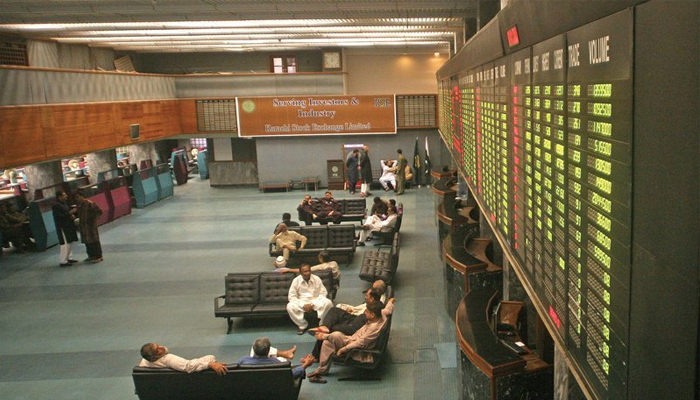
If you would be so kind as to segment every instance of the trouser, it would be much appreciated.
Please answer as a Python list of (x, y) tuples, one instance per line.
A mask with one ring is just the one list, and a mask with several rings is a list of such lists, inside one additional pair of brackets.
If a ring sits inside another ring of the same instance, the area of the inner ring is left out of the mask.
[(363, 183), (361, 185), (361, 193), (365, 194), (369, 193), (370, 185), (369, 183), (365, 183), (363, 180)]
[(338, 212), (334, 212), (333, 215), (328, 216), (328, 213), (324, 212), (320, 212), (316, 215), (318, 219), (321, 224), (327, 224), (328, 220), (332, 220), (334, 224), (341, 224), (342, 214)]
[(276, 247), (277, 249), (282, 251), (282, 256), (283, 254), (284, 259), (288, 261), (290, 256), (291, 251), (295, 251), (296, 250), (295, 246), (293, 249), (291, 249), (283, 247), (283, 243), (278, 239), (276, 242)]
[(396, 188), (397, 194), (403, 194), (404, 192), (405, 182), (406, 180), (405, 175), (398, 175), (396, 178)]
[(349, 340), (349, 337), (340, 332), (332, 332), (323, 342), (321, 348), (318, 367), (314, 372), (320, 375), (323, 375), (327, 373), (331, 366), (333, 356), (340, 348), (344, 347)]
[(328, 299), (324, 297), (320, 297), (310, 301), (306, 301), (300, 300), (289, 302), (286, 307), (290, 318), (300, 329), (305, 329), (309, 326), (309, 322), (304, 318), (305, 314), (303, 308), (304, 305), (309, 303), (313, 304), (314, 308), (318, 315), (318, 319), (323, 322), (326, 315), (333, 306), (332, 302)]
[(90, 243), (85, 243), (86, 249), (87, 254), (89, 258), (94, 259), (101, 258), (102, 256), (101, 242), (97, 241), (96, 242)]
[(65, 243), (60, 245), (60, 264), (64, 264), (68, 263), (68, 260), (71, 259), (72, 255), (72, 251), (74, 242), (69, 242), (66, 240), (65, 233), (64, 235), (62, 231), (63, 241)]
[[(395, 177), (391, 177), (387, 178), (380, 178), (379, 180), (384, 189), (387, 190), (396, 188), (397, 185)], [(388, 187), (390, 183), (391, 187)]]

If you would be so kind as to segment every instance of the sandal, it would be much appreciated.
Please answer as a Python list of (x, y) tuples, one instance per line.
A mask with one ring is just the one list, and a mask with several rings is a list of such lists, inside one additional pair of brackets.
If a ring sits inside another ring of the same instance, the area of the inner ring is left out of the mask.
[(315, 375), (311, 377), (310, 376), (309, 381), (310, 383), (325, 384), (327, 383), (327, 380), (317, 375)]

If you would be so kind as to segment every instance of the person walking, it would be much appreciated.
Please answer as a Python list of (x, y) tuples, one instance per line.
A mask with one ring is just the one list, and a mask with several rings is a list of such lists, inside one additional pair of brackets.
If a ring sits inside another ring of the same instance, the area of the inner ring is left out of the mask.
[(52, 207), (52, 211), (60, 246), (60, 267), (66, 267), (79, 261), (72, 259), (73, 244), (78, 241), (77, 230), (75, 224), (75, 215), (77, 209), (69, 207), (67, 203), (68, 196), (66, 192), (59, 189), (56, 193), (56, 201)]
[(349, 192), (351, 195), (355, 194), (357, 181), (359, 180), (359, 149), (354, 149), (348, 156), (346, 160), (346, 165), (348, 173)]
[(79, 225), (81, 237), (81, 241), (85, 244), (88, 257), (85, 261), (89, 261), (93, 263), (98, 263), (103, 261), (103, 257), (98, 229), (98, 221), (102, 213), (101, 208), (95, 203), (87, 199), (83, 191), (77, 191), (74, 196), (77, 204), (77, 214), (79, 221)]
[(396, 180), (397, 184), (396, 191), (397, 195), (401, 195), (404, 193), (404, 189), (406, 180), (405, 170), (407, 165), (407, 160), (403, 155), (401, 149), (398, 149), (397, 152)]
[(360, 196), (366, 197), (371, 195), (370, 191), (370, 185), (373, 181), (371, 161), (369, 155), (369, 151), (370, 149), (368, 145), (363, 145), (363, 150), (360, 156), (360, 171), (362, 180), (361, 191)]

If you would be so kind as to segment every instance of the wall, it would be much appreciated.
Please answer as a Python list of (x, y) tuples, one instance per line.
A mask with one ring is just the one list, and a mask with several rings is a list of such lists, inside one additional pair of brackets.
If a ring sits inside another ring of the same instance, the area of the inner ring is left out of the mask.
[[(297, 180), (309, 176), (319, 176), (323, 187), (327, 186), (327, 169), (326, 160), (345, 159), (342, 149), (343, 144), (364, 143), (370, 145), (370, 157), (373, 167), (380, 167), (380, 159), (390, 158), (395, 159), (396, 155), (396, 149), (401, 148), (407, 159), (412, 160), (416, 137), (418, 137), (421, 156), (424, 154), (425, 138), (428, 137), (432, 165), (434, 166), (449, 162), (449, 155), (440, 148), (444, 146), (436, 130), (399, 131), (397, 135), (375, 135), (329, 136), (322, 139), (315, 137), (269, 138), (256, 138), (258, 166), (258, 174), (260, 182), (275, 181)], [(443, 159), (442, 154), (447, 154), (447, 158)]]
[(410, 94), (437, 93), (437, 87), (435, 74), (438, 69), (447, 59), (448, 55), (442, 52), (439, 57), (435, 57), (433, 53), (427, 54), (417, 54), (389, 53), (384, 50), (375, 52), (364, 50), (345, 50), (345, 69), (348, 73), (347, 78), (348, 94), (380, 94), (389, 93)]

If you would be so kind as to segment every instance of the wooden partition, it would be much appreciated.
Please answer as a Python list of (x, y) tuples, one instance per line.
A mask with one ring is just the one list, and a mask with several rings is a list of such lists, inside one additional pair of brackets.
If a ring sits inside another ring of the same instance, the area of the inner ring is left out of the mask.
[(24, 165), (84, 153), (88, 153), (133, 143), (130, 134), (130, 126), (138, 123), (140, 127), (140, 136), (138, 141), (148, 141), (161, 139), (182, 133), (179, 116), (180, 108), (179, 100), (168, 100), (116, 102), (20, 106), (4, 106), (0, 108), (0, 166)]

